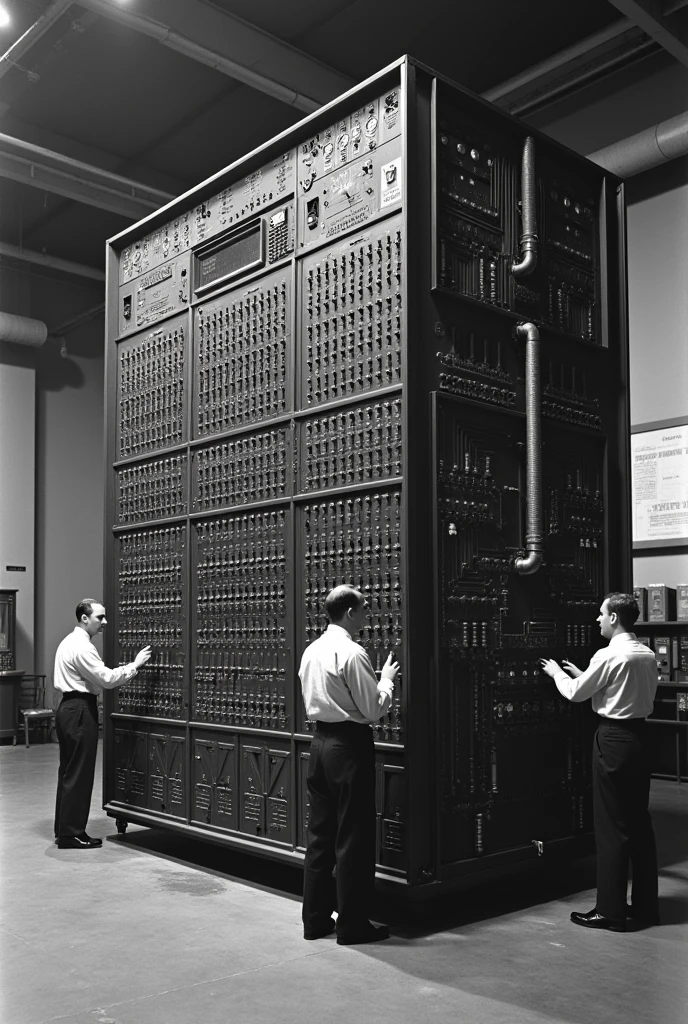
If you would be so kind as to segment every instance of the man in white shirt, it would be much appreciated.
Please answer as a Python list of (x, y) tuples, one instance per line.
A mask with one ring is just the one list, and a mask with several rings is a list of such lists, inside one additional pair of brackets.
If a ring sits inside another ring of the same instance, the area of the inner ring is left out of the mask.
[[(399, 666), (390, 654), (378, 680), (367, 652), (352, 639), (364, 625), (369, 608), (362, 594), (351, 586), (341, 585), (329, 592), (324, 605), (331, 625), (304, 653), (299, 671), (307, 717), (316, 724), (309, 759), (307, 784), (310, 801), (307, 851), (305, 856), (303, 918), (305, 939), (318, 939), (337, 931), (337, 944), (371, 943), (389, 937), (388, 928), (374, 925), (367, 918), (373, 894), (375, 867), (375, 775), (373, 734), (370, 726), (389, 710)], [(331, 916), (336, 906), (338, 913), (337, 923)], [(336, 884), (332, 875), (336, 863)]]
[(53, 679), (54, 686), (63, 696), (56, 714), (56, 728), (60, 751), (54, 830), (57, 846), (62, 849), (86, 849), (102, 846), (102, 840), (88, 836), (86, 828), (90, 807), (97, 752), (98, 730), (97, 694), (102, 689), (113, 688), (134, 677), (138, 669), (147, 663), (151, 656), (151, 648), (147, 646), (138, 653), (133, 663), (114, 669), (107, 668), (91, 639), (101, 631), (107, 623), (104, 606), (93, 599), (81, 600), (76, 609), (77, 626), (59, 645), (56, 652)]
[[(645, 732), (645, 719), (652, 711), (657, 685), (657, 666), (654, 653), (638, 641), (632, 629), (639, 615), (638, 605), (632, 594), (610, 593), (603, 601), (598, 619), (602, 636), (609, 640), (609, 645), (593, 655), (587, 670), (582, 671), (569, 661), (564, 661), (565, 671), (554, 660), (542, 659), (542, 668), (555, 682), (560, 693), (570, 701), (581, 702), (590, 697), (593, 709), (600, 717), (593, 747), (593, 811), (597, 858), (597, 900), (595, 908), (587, 913), (572, 912), (571, 921), (585, 927), (625, 931), (627, 915), (648, 924), (659, 924), (656, 844), (649, 809), (650, 771)], [(633, 867), (632, 903), (629, 908), (626, 901), (629, 860)]]

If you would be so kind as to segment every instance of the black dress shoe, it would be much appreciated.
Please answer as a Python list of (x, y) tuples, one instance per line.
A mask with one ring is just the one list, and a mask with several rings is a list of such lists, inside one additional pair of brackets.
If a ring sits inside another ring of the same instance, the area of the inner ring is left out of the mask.
[(387, 926), (376, 926), (369, 922), (366, 926), (355, 932), (338, 934), (336, 942), (340, 945), (350, 945), (371, 943), (387, 939), (389, 936), (389, 930)]
[(659, 913), (657, 909), (649, 911), (642, 909), (637, 909), (631, 905), (626, 906), (627, 916), (644, 924), (651, 925), (660, 925), (660, 920)]
[(334, 931), (336, 926), (336, 922), (333, 918), (329, 918), (329, 923), (322, 928), (311, 932), (304, 931), (304, 940), (317, 940), (331, 935)]
[(572, 912), (570, 916), (572, 922), (578, 925), (585, 927), (597, 929), (604, 929), (619, 932), (626, 932), (626, 921), (609, 918), (602, 915), (595, 909), (587, 913)]
[(57, 842), (58, 849), (79, 849), (96, 848), (102, 846), (102, 840), (97, 838), (93, 838), (84, 833), (79, 836), (65, 837), (58, 837)]

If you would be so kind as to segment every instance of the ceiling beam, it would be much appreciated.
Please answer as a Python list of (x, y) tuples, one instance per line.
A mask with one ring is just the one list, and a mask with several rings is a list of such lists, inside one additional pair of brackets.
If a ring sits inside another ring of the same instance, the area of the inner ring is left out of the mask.
[[(135, 10), (104, 0), (79, 0), (80, 5), (155, 39), (162, 44), (303, 112), (310, 113), (356, 84), (352, 79), (335, 71), (316, 59), (237, 17), (199, 0), (140, 0)], [(157, 13), (165, 18), (163, 22), (149, 15)]]
[(622, 65), (626, 65), (647, 55), (648, 50), (656, 49), (656, 44), (629, 19), (623, 19), (554, 54), (517, 75), (493, 87), (482, 94), (484, 98), (513, 114), (520, 115), (533, 112)]
[[(663, 4), (656, 0), (609, 0), (612, 5), (629, 18), (649, 36), (683, 65), (688, 67), (688, 33), (685, 28), (682, 15), (678, 13), (683, 5)], [(676, 13), (667, 14), (666, 9)]]
[(0, 58), (0, 79), (5, 76), (46, 32), (71, 4), (73, 0), (54, 0), (44, 12), (8, 49)]
[(21, 261), (65, 272), (70, 274), (87, 278), (104, 283), (105, 277), (104, 271), (79, 263), (5, 243), (0, 241), (0, 257), (4, 256)]
[(0, 133), (0, 176), (118, 214), (131, 220), (140, 219), (171, 200), (175, 196), (143, 184), (52, 151)]
[(109, 171), (139, 180), (138, 175), (142, 175), (149, 186), (170, 194), (178, 195), (187, 190), (192, 183), (174, 177), (169, 174), (146, 166), (136, 153), (126, 158), (109, 151), (55, 132), (43, 126), (38, 126), (16, 117), (11, 112), (0, 119), (0, 127), (7, 135), (44, 148), (74, 160), (81, 161), (105, 171)]
[[(3, 116), (25, 91), (32, 88), (41, 78), (55, 69), (59, 62), (68, 61), (70, 47), (91, 27), (100, 20), (93, 12), (84, 11), (78, 18), (64, 19), (67, 24), (61, 36), (55, 40), (50, 49), (42, 55), (38, 63), (34, 61), (30, 69), (16, 65), (24, 73), (23, 77), (15, 76), (9, 88), (5, 88), (5, 97), (0, 104), (0, 116)], [(35, 34), (25, 48), (25, 52), (45, 33), (42, 29)], [(56, 0), (61, 9), (65, 8), (64, 0)], [(42, 19), (39, 19), (33, 27), (39, 26)], [(0, 62), (0, 72), (3, 66)]]

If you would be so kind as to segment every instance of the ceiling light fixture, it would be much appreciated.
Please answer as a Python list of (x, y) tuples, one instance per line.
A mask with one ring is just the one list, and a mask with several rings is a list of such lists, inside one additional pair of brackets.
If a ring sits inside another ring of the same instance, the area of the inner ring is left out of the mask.
[(9, 13), (4, 7), (0, 6), (0, 28), (8, 27), (11, 23), (11, 19)]

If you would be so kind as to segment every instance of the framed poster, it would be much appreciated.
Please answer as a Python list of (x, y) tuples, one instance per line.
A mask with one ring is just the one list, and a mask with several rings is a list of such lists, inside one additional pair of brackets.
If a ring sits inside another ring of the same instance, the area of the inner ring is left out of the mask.
[(688, 416), (681, 418), (642, 424), (631, 427), (632, 505), (633, 549), (666, 547), (688, 547)]

